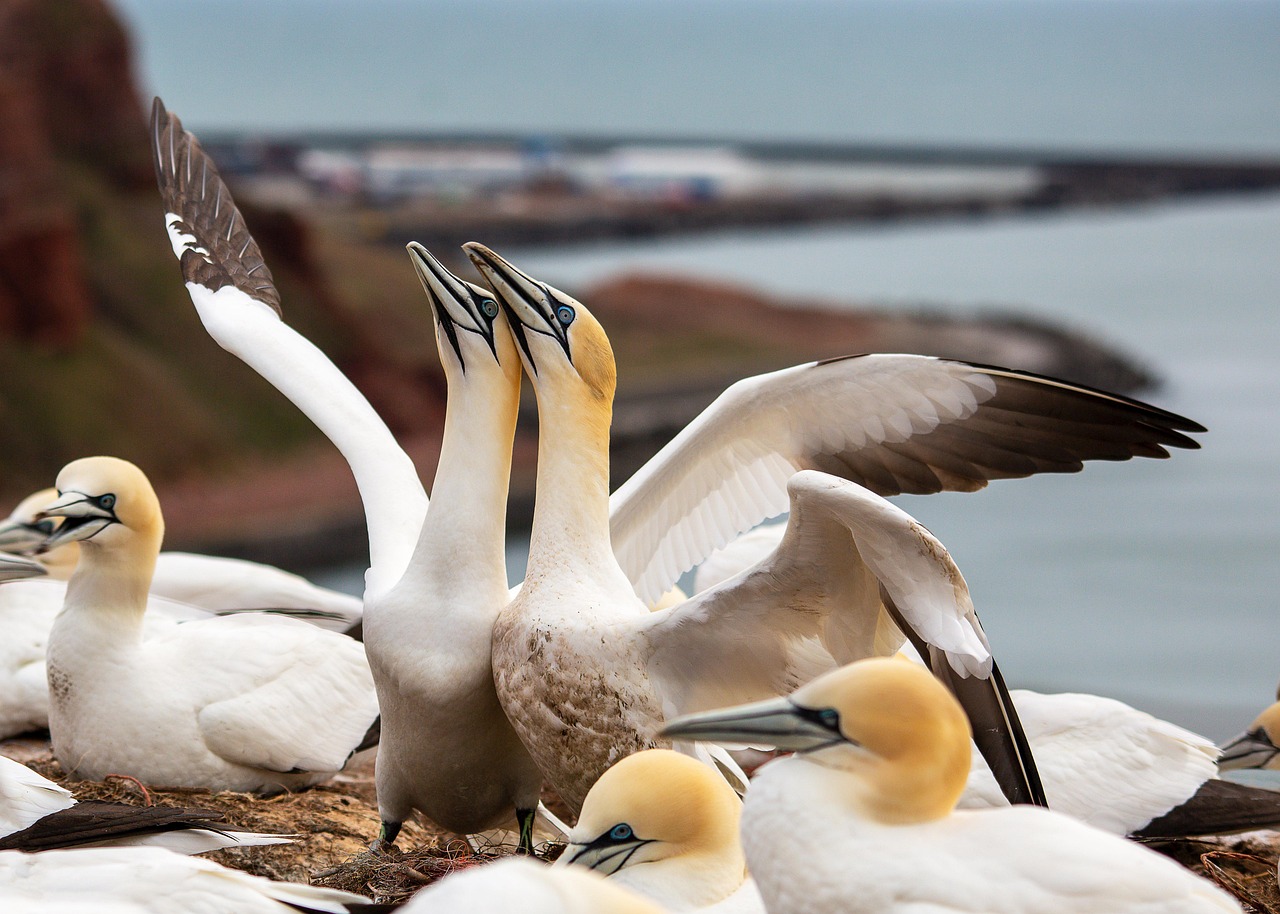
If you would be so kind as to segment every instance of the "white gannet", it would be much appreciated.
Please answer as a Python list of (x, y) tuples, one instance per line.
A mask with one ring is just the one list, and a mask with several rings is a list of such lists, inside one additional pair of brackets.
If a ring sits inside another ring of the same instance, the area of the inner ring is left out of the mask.
[(182, 855), (159, 847), (123, 847), (55, 850), (29, 854), (16, 851), (0, 851), (0, 907), (8, 914), (45, 914), (49, 912), (164, 914), (195, 912), (202, 914), (294, 914), (298, 911), (340, 913), (348, 910), (348, 905), (369, 902), (368, 898), (344, 891), (295, 883), (274, 881), (220, 865), (207, 859)]
[(0, 756), (0, 850), (40, 851), (78, 846), (159, 846), (185, 854), (201, 853), (225, 848), (288, 843), (296, 836), (254, 833), (224, 826), (222, 813), (207, 809), (152, 806), (141, 807), (120, 803), (90, 801), (78, 804), (70, 791), (6, 756)]
[[(1012, 688), (1009, 693), (1030, 745), (1050, 808), (1117, 834), (1154, 838), (1226, 833), (1273, 826), (1280, 821), (1280, 800), (1275, 794), (1218, 780), (1217, 747), (1208, 739), (1115, 700), (1097, 695), (1077, 693), (1046, 694)], [(760, 526), (731, 542), (697, 569), (695, 592), (716, 585), (764, 558), (780, 544), (786, 525)], [(984, 759), (975, 752), (967, 788), (959, 803), (960, 808), (1009, 805)]]
[(886, 657), (857, 662), (818, 678), (788, 697), (684, 718), (666, 726), (670, 737), (765, 743), (797, 753), (764, 765), (755, 775), (742, 812), (742, 838), (748, 865), (771, 914), (835, 912), (888, 914), (931, 911), (1036, 914), (1198, 914), (1241, 911), (1240, 906), (1218, 888), (1153, 851), (1050, 810), (1022, 806), (1000, 809), (954, 810), (968, 775), (970, 730), (964, 714), (952, 696), (919, 666)]
[(399, 910), (405, 914), (507, 914), (515, 910), (525, 914), (658, 914), (665, 910), (651, 901), (585, 869), (551, 867), (529, 859), (508, 857), (493, 863), (473, 866), (448, 876), (418, 892)]
[[(158, 596), (219, 613), (234, 611), (276, 611), (339, 631), (347, 631), (360, 622), (362, 602), (356, 597), (316, 585), (303, 577), (266, 564), (231, 558), (162, 550), (158, 558), (150, 592)], [(36, 519), (39, 510), (57, 496), (53, 489), (44, 489), (23, 499), (0, 525), (0, 548), (26, 553), (38, 551), (57, 526), (55, 518)], [(70, 543), (39, 554), (39, 560), (53, 578), (68, 580), (79, 557), (79, 544)]]
[(1264, 710), (1249, 726), (1246, 730), (1223, 745), (1218, 764), (1222, 771), (1250, 769), (1280, 770), (1280, 700)]
[[(1138, 402), (1031, 375), (917, 356), (864, 356), (801, 366), (735, 384), (616, 493), (609, 512), (608, 436), (616, 377), (613, 356), (602, 327), (581, 303), (520, 271), (481, 244), (464, 247), (502, 300), (538, 399), (540, 428), (537, 491), (528, 574), (522, 591), (500, 616), (494, 631), (494, 676), (509, 717), (552, 785), (575, 808), (604, 768), (625, 754), (659, 745), (653, 733), (665, 716), (785, 691), (825, 666), (895, 650), (905, 634), (921, 647), (935, 672), (963, 692), (984, 752), (1015, 799), (1043, 800), (968, 595), (937, 587), (935, 573), (924, 577), (919, 593), (896, 565), (904, 561), (937, 559), (926, 530), (863, 488), (822, 473), (791, 474), (806, 466), (830, 467), (886, 493), (980, 487), (989, 479), (1079, 468), (1081, 459), (1168, 455), (1163, 446), (1196, 446), (1177, 429), (1198, 430), (1197, 424)], [(779, 490), (793, 501), (784, 545), (766, 564), (670, 610), (649, 614), (645, 602), (743, 526), (785, 509), (775, 504)], [(798, 656), (796, 645), (820, 637), (824, 657)], [(912, 585), (882, 602), (883, 586)]]
[(522, 845), (530, 847), (533, 813), (539, 802), (541, 776), (508, 722), (494, 691), (489, 649), (494, 618), (508, 600), (504, 553), (505, 515), (521, 370), (507, 323), (491, 293), (455, 278), (420, 245), (410, 245), (410, 256), (432, 306), (439, 352), (448, 382), (447, 414), (431, 509), (412, 463), (366, 400), (322, 353), (278, 318), (278, 297), (269, 273), (226, 188), (196, 140), (157, 100), (153, 112), (154, 150), (168, 228), (193, 302), (209, 334), (292, 400), (335, 444), (350, 464), (364, 501), (372, 562), (366, 576), (364, 632), (383, 715), (376, 779), (383, 841), (391, 842), (414, 808), (442, 826), (465, 835), (519, 820)]
[(153, 784), (267, 792), (318, 783), (341, 769), (371, 734), (377, 718), (376, 696), (362, 645), (349, 638), (296, 620), (259, 613), (214, 617), (148, 634), (143, 625), (150, 576), (164, 532), (159, 503), (144, 473), (131, 463), (107, 456), (72, 461), (57, 475), (58, 499), (42, 511), (47, 516), (65, 518), (49, 545), (79, 540), (83, 551), (48, 641), (49, 723), (54, 753), (68, 775), (93, 779), (124, 773)]
[(763, 914), (763, 902), (746, 873), (746, 865), (738, 834), (742, 803), (731, 787), (711, 768), (687, 756), (665, 749), (652, 749), (627, 756), (609, 769), (591, 788), (556, 866), (573, 865), (590, 868), (674, 911), (713, 911), (719, 914)]

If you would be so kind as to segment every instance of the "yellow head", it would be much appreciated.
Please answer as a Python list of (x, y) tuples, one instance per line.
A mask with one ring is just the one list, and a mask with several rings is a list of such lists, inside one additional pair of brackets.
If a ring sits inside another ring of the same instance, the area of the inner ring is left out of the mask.
[(1280, 701), (1271, 705), (1259, 715), (1246, 731), (1224, 745), (1218, 763), (1221, 770), (1254, 769), (1280, 770)]
[(611, 767), (589, 791), (562, 859), (610, 875), (623, 868), (675, 858), (727, 867), (740, 883), (745, 864), (737, 835), (742, 803), (719, 773), (692, 758), (666, 749), (651, 749), (629, 756)]
[(36, 516), (64, 518), (58, 530), (46, 543), (47, 550), (72, 541), (81, 543), (86, 557), (107, 549), (126, 549), (150, 557), (153, 564), (163, 537), (164, 525), (158, 500), (145, 474), (135, 464), (113, 457), (91, 457), (74, 461), (62, 469), (57, 478), (57, 498), (43, 508)]
[(787, 698), (686, 717), (668, 724), (663, 735), (681, 738), (763, 743), (798, 752), (797, 760), (851, 775), (840, 781), (843, 798), (868, 816), (890, 824), (926, 821), (948, 816), (964, 789), (969, 770), (971, 732), (967, 718), (955, 698), (924, 668), (889, 657), (858, 661), (816, 679)]

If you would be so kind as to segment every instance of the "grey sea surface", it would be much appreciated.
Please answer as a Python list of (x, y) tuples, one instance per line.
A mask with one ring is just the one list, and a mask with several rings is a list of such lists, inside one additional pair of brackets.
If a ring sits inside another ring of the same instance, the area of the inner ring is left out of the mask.
[[(964, 573), (1007, 679), (1012, 685), (1048, 691), (1086, 691), (1116, 697), (1220, 740), (1241, 730), (1273, 697), (1280, 672), (1276, 595), (1280, 589), (1280, 377), (1277, 373), (1280, 331), (1280, 195), (1217, 198), (1147, 206), (881, 228), (745, 232), (573, 249), (504, 250), (514, 262), (553, 284), (574, 288), (624, 269), (724, 278), (781, 293), (821, 297), (838, 307), (863, 302), (910, 308), (926, 302), (950, 309), (1013, 308), (1069, 325), (1108, 341), (1150, 365), (1166, 383), (1148, 399), (1207, 425), (1200, 451), (1175, 451), (1171, 459), (1089, 464), (1082, 473), (994, 483), (982, 492), (896, 499), (946, 543)], [(528, 542), (516, 540), (510, 546), (513, 581), (521, 576)], [(359, 573), (344, 578), (358, 590)]]

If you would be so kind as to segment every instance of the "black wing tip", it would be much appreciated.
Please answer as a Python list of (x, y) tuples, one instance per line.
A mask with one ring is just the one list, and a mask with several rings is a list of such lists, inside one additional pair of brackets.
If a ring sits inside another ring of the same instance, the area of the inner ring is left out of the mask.
[(1181, 804), (1133, 833), (1133, 837), (1151, 840), (1195, 837), (1280, 827), (1280, 792), (1260, 788), (1211, 777), (1203, 783), (1197, 792)]

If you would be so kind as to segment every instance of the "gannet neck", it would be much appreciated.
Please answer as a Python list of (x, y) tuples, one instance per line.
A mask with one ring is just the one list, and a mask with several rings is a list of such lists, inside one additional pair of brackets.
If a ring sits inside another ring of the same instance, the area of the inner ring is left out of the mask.
[(65, 604), (68, 609), (86, 608), (97, 614), (107, 615), (140, 630), (158, 552), (158, 541), (154, 552), (144, 549), (115, 549), (104, 553), (94, 549), (85, 549), (79, 564), (67, 585)]
[(462, 551), (467, 555), (467, 567), (494, 570), (505, 593), (505, 509), (508, 496), (514, 436), (519, 402), (520, 374), (518, 358), (510, 352), (511, 372), (496, 364), (473, 367), (468, 373), (450, 373), (445, 424), (430, 508), (405, 576), (406, 582), (423, 572), (440, 568), (440, 556)]
[(539, 440), (536, 502), (530, 542), (529, 581), (562, 566), (569, 557), (577, 564), (591, 563), (595, 567), (613, 567), (617, 564), (610, 545), (609, 520), (609, 432), (612, 410), (610, 400), (597, 398), (580, 386), (557, 385), (549, 390), (535, 379), (539, 418)]

